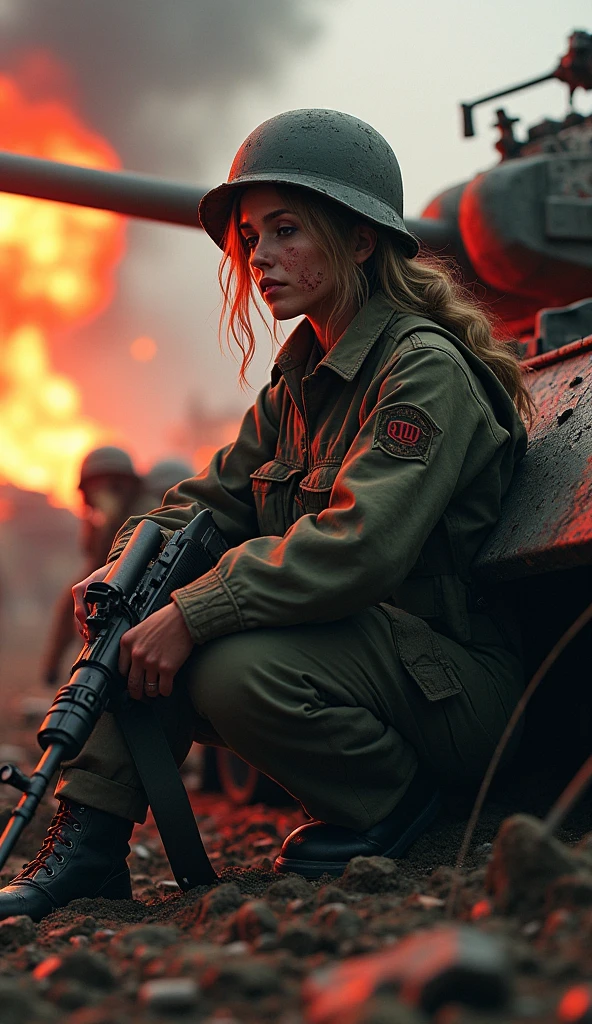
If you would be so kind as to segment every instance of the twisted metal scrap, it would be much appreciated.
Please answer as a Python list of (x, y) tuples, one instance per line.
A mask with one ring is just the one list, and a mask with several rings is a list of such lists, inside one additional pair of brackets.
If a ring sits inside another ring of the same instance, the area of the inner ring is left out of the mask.
[[(447, 918), (454, 917), (461, 879), (460, 872), (464, 865), (471, 841), (482, 809), (492, 781), (510, 737), (535, 691), (549, 670), (569, 644), (592, 619), (592, 602), (562, 635), (534, 674), (515, 708), (497, 745), (481, 784), (467, 825), (454, 868), (454, 874), (446, 909)], [(592, 779), (592, 756), (579, 771), (557, 802), (547, 817), (545, 824), (549, 833), (557, 827)]]

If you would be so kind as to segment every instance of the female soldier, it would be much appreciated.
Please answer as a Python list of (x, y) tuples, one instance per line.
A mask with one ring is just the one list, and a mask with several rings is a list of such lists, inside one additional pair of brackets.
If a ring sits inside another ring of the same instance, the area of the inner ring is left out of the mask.
[[(227, 183), (206, 194), (200, 206), (201, 225), (224, 251), (220, 276), (231, 335), (243, 350), (243, 375), (255, 348), (249, 303), (258, 292), (277, 321), (304, 316), (276, 358), (271, 379), (245, 417), (236, 441), (216, 454), (207, 470), (168, 492), (165, 507), (150, 516), (167, 536), (208, 506), (231, 547), (213, 570), (175, 593), (170, 604), (124, 635), (120, 667), (135, 698), (164, 695), (161, 712), (176, 722), (171, 741), (180, 762), (194, 740), (225, 745), (297, 796), (312, 819), (286, 839), (275, 868), (314, 877), (328, 871), (338, 875), (354, 855), (400, 856), (433, 819), (439, 804), (435, 779), (449, 785), (478, 781), (522, 689), (520, 662), (502, 623), (486, 614), (471, 582), (471, 562), (500, 514), (500, 504), (527, 439), (518, 411), (528, 411), (528, 399), (513, 355), (493, 340), (487, 320), (439, 268), (415, 259), (419, 246), (403, 225), (400, 169), (391, 148), (373, 128), (346, 114), (315, 109), (288, 112), (262, 124), (240, 147)], [(133, 821), (143, 821), (147, 802), (127, 749), (112, 718), (105, 714), (79, 757), (65, 767), (57, 790), (61, 806), (39, 855), (0, 895), (0, 913), (40, 916), (78, 896), (130, 896), (126, 857)], [(138, 520), (130, 520), (116, 539), (110, 558), (118, 557)], [(75, 588), (76, 614), (82, 623), (86, 580)], [(103, 579), (106, 567), (89, 579)]]

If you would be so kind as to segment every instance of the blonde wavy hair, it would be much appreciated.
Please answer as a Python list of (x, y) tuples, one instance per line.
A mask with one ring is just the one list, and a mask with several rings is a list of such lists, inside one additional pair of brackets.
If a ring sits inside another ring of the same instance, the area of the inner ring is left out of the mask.
[[(493, 320), (475, 298), (454, 278), (445, 261), (421, 255), (412, 259), (405, 256), (392, 232), (374, 225), (378, 238), (373, 256), (361, 267), (352, 258), (352, 228), (364, 218), (330, 200), (298, 187), (276, 186), (285, 205), (298, 217), (306, 234), (318, 245), (325, 257), (335, 285), (335, 302), (328, 325), (329, 330), (353, 304), (359, 310), (375, 290), (380, 289), (398, 312), (425, 315), (455, 335), (493, 371), (508, 393), (521, 416), (528, 421), (532, 420), (533, 404), (523, 380), (519, 362), (510, 342), (497, 339)], [(246, 372), (255, 352), (255, 338), (250, 311), (255, 308), (269, 329), (258, 301), (258, 293), (251, 272), (248, 253), (238, 227), (242, 191), (235, 199), (225, 238), (224, 252), (218, 275), (223, 297), (220, 327), (230, 346), (236, 343), (242, 355), (239, 380), (246, 385)], [(271, 335), (277, 342), (277, 322)]]

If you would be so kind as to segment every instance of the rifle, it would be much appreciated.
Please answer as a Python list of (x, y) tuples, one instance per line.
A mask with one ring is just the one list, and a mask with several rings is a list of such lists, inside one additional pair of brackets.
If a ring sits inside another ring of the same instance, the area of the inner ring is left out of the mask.
[[(23, 793), (0, 838), (0, 869), (4, 866), (25, 826), (30, 823), (54, 774), (64, 760), (76, 758), (105, 709), (113, 710), (128, 743), (145, 787), (167, 853), (180, 887), (186, 890), (198, 884), (210, 883), (217, 878), (204, 850), (190, 804), (152, 705), (129, 699), (125, 680), (118, 671), (120, 640), (125, 632), (168, 603), (172, 592), (198, 578), (214, 566), (227, 547), (208, 509), (200, 511), (184, 529), (176, 531), (161, 551), (162, 537), (158, 525), (145, 519), (135, 529), (127, 545), (102, 582), (89, 583), (84, 596), (89, 609), (84, 646), (71, 671), (69, 682), (59, 689), (36, 737), (44, 753), (30, 777), (12, 763), (0, 767), (0, 782), (14, 786)], [(168, 764), (160, 772), (153, 767), (155, 753)], [(149, 738), (148, 758), (136, 755)], [(170, 827), (175, 821), (177, 834), (172, 837), (161, 824)], [(190, 834), (179, 834), (179, 817)]]

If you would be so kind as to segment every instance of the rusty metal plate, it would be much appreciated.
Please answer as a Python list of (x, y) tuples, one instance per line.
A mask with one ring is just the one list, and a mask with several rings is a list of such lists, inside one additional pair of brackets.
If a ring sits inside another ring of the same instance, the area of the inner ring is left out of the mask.
[(501, 517), (489, 540), (481, 550), (473, 568), (481, 579), (507, 580), (527, 575), (592, 563), (592, 336), (583, 340), (530, 360), (525, 365), (528, 386), (537, 407), (536, 419), (529, 433), (529, 445), (526, 455), (517, 470), (503, 505)]

